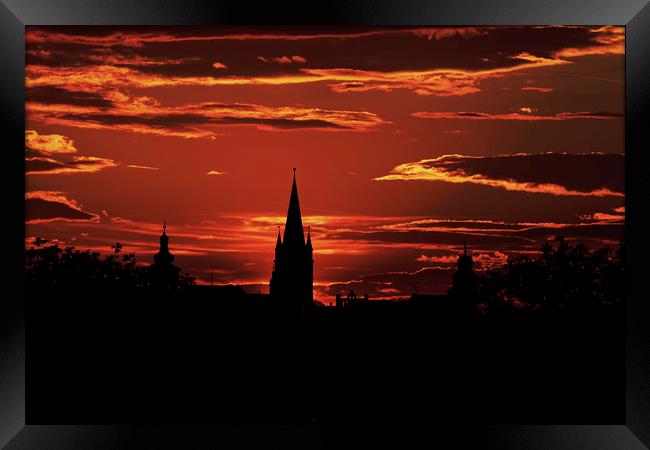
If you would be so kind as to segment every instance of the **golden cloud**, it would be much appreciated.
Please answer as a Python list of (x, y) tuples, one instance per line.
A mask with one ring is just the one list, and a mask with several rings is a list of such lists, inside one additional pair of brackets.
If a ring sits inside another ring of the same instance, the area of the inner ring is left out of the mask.
[(92, 129), (109, 129), (139, 133), (190, 138), (200, 138), (213, 137), (218, 135), (206, 126), (224, 126), (247, 125), (267, 130), (294, 130), (307, 128), (334, 131), (370, 131), (381, 125), (390, 123), (373, 113), (365, 111), (337, 110), (291, 106), (274, 107), (254, 104), (207, 102), (170, 107), (164, 106), (150, 96), (132, 97), (116, 92), (107, 93), (114, 106), (110, 109), (88, 106), (27, 102), (26, 107), (31, 120), (50, 125), (61, 125)]
[(27, 148), (37, 151), (43, 154), (57, 154), (76, 153), (77, 151), (73, 140), (65, 136), (58, 134), (41, 135), (36, 130), (27, 130), (25, 134), (25, 144)]
[[(484, 156), (470, 156), (455, 154), (401, 164), (395, 167), (390, 174), (374, 178), (378, 181), (400, 180), (407, 181), (437, 181), (451, 183), (466, 183), (494, 187), (512, 191), (549, 194), (557, 196), (624, 197), (622, 175), (623, 155), (594, 153), (579, 154), (551, 153), (532, 154), (522, 153), (510, 155)], [(571, 167), (583, 167), (580, 172), (564, 169), (567, 165)]]

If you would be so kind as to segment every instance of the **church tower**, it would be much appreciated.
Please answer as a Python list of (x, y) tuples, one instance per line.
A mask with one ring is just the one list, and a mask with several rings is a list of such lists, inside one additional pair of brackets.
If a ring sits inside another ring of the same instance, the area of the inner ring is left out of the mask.
[(272, 300), (276, 305), (290, 309), (301, 310), (310, 309), (313, 305), (313, 252), (310, 229), (308, 230), (306, 242), (302, 221), (296, 181), (295, 168), (288, 210), (283, 238), (279, 229), (275, 249), (275, 257), (272, 275), (270, 282), (270, 292)]
[(149, 272), (151, 276), (151, 283), (153, 287), (166, 290), (175, 290), (178, 286), (178, 279), (181, 269), (173, 264), (175, 257), (169, 250), (169, 238), (166, 233), (166, 221), (163, 225), (163, 230), (160, 239), (159, 251), (154, 256), (154, 263), (149, 266)]
[(458, 257), (457, 264), (457, 269), (452, 278), (452, 287), (449, 292), (450, 295), (457, 298), (467, 306), (471, 306), (476, 299), (477, 291), (477, 277), (473, 270), (473, 258), (468, 254), (466, 240), (463, 244), (464, 247), (463, 254)]
[(163, 231), (159, 239), (160, 243), (159, 250), (154, 256), (154, 262), (156, 265), (163, 266), (167, 265), (172, 264), (175, 258), (173, 254), (169, 250), (169, 239), (166, 233), (166, 221), (163, 224)]

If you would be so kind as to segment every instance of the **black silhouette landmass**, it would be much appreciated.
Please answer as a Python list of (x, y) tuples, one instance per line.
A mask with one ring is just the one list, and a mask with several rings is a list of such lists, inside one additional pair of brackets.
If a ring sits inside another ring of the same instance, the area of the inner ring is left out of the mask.
[(268, 295), (247, 295), (241, 287), (195, 285), (191, 277), (177, 272), (175, 283), (158, 283), (158, 272), (137, 264), (134, 254), (122, 254), (119, 244), (110, 256), (39, 242), (26, 251), (28, 324), (27, 333), (28, 416), (33, 423), (248, 422), (362, 422), (374, 420), (464, 420), (497, 423), (541, 423), (547, 417), (557, 421), (622, 419), (624, 394), (615, 389), (624, 385), (623, 271), (621, 245), (616, 253), (606, 249), (591, 251), (560, 239), (555, 246), (545, 245), (539, 257), (524, 256), (510, 260), (503, 269), (474, 274), (475, 292), (464, 292), (457, 283), (447, 295), (415, 294), (407, 301), (350, 300), (344, 295), (345, 305), (327, 307), (317, 303), (308, 315), (293, 314), (275, 306)]
[(313, 267), (311, 234), (305, 242), (294, 178), (284, 240), (279, 234), (270, 294), (248, 294), (239, 286), (201, 286), (175, 265), (165, 228), (152, 264), (142, 265), (117, 242), (108, 256), (36, 239), (25, 253), (27, 324), (27, 423), (359, 423), (383, 421), (478, 423), (623, 423), (625, 415), (624, 392), (624, 242), (614, 251), (608, 248), (594, 250), (559, 239), (542, 247), (539, 255), (512, 256), (504, 267), (476, 273), (467, 247), (460, 256), (448, 295), (413, 294), (407, 301), (380, 301), (353, 292), (337, 295), (335, 307), (313, 300)]

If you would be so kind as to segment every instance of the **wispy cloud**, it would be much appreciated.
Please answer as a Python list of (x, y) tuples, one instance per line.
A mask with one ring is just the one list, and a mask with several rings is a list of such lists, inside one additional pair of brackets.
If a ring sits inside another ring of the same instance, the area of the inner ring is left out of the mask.
[[(624, 156), (616, 154), (588, 153), (580, 154), (554, 153), (542, 153), (538, 154), (520, 153), (521, 154), (490, 156), (470, 156), (455, 154), (401, 164), (395, 167), (390, 174), (374, 178), (379, 181), (401, 180), (408, 181), (437, 181), (451, 183), (466, 183), (494, 187), (512, 191), (548, 194), (558, 196), (585, 196), (602, 197), (606, 196), (623, 197), (623, 170)], [(575, 167), (581, 168), (576, 172)]]
[(107, 93), (115, 106), (109, 110), (100, 108), (65, 105), (56, 105), (28, 102), (26, 106), (31, 120), (50, 125), (61, 125), (91, 129), (109, 129), (130, 132), (188, 138), (201, 138), (214, 137), (218, 134), (208, 127), (246, 125), (268, 130), (288, 130), (311, 129), (337, 131), (368, 131), (390, 122), (369, 111), (339, 110), (310, 107), (289, 106), (275, 107), (256, 104), (205, 102), (175, 106), (164, 106), (151, 97), (132, 97), (117, 93)]
[(34, 224), (54, 221), (80, 222), (98, 221), (98, 215), (83, 210), (82, 205), (75, 200), (68, 197), (64, 192), (56, 191), (33, 191), (26, 193), (25, 200), (26, 222), (29, 224)]
[(302, 64), (306, 63), (306, 58), (301, 56), (295, 55), (293, 56), (270, 57), (258, 56), (257, 59), (264, 62), (275, 62), (281, 64), (287, 64), (298, 63)]
[(146, 170), (159, 170), (159, 168), (157, 167), (141, 165), (132, 164), (128, 164), (124, 167), (139, 169)]
[(521, 88), (522, 91), (530, 91), (544, 93), (549, 93), (554, 91), (554, 89), (549, 87), (528, 86), (526, 86)]
[(521, 112), (505, 113), (461, 112), (415, 112), (410, 115), (422, 119), (445, 120), (498, 120), (521, 121), (549, 121), (582, 120), (590, 119), (601, 120), (619, 120), (624, 118), (624, 113), (619, 113), (602, 111), (598, 112), (562, 112), (550, 114), (533, 114), (531, 109), (527, 110), (524, 107)]
[[(72, 139), (66, 136), (58, 134), (43, 135), (34, 130), (26, 130), (25, 134), (26, 144), (26, 156), (25, 161), (26, 175), (66, 175), (88, 173), (96, 173), (108, 168), (120, 166), (121, 164), (109, 158), (84, 155), (80, 155)], [(139, 169), (158, 170), (154, 167), (130, 164), (123, 167)]]
[(88, 156), (74, 156), (68, 161), (62, 161), (50, 158), (42, 157), (30, 157), (26, 158), (26, 175), (32, 175), (72, 174), (89, 173), (95, 173), (110, 167), (116, 167), (118, 164), (112, 159)]

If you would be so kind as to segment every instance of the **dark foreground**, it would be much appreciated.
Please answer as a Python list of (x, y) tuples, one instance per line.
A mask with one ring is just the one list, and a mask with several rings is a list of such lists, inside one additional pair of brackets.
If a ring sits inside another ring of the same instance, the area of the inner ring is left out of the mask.
[(55, 294), (31, 293), (27, 300), (27, 424), (209, 423), (354, 423), (447, 421), (457, 423), (518, 424), (537, 423), (624, 423), (624, 331), (622, 318), (617, 312), (582, 318), (555, 318), (465, 319), (413, 304), (350, 309), (342, 313), (324, 307), (309, 318), (293, 319), (278, 316), (263, 305), (204, 297), (184, 298), (103, 293), (75, 298)]

